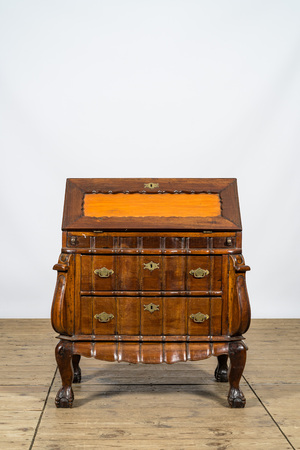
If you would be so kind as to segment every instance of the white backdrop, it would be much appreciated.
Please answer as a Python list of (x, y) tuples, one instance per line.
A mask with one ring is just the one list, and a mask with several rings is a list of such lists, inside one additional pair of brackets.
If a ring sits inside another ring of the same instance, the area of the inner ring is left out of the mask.
[(58, 257), (61, 243), (61, 221), (66, 177), (237, 177), (244, 232), (244, 255), (252, 270), (247, 277), (253, 317), (300, 317), (299, 284), (299, 230), (300, 52), (300, 2), (289, 0), (225, 0), (206, 1), (196, 0), (94, 0), (84, 1), (66, 0), (30, 1), (2, 0), (0, 5), (1, 185), (1, 317), (49, 317), (56, 275), (51, 269)]

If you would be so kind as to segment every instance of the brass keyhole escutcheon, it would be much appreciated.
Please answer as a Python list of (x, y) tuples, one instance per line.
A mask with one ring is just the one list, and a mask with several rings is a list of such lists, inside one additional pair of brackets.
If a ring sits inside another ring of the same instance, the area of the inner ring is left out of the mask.
[(201, 323), (210, 318), (209, 317), (207, 314), (204, 314), (200, 312), (199, 312), (195, 314), (191, 314), (190, 317), (193, 321), (197, 323)]
[(152, 272), (153, 270), (158, 269), (159, 269), (159, 263), (156, 263), (152, 261), (148, 262), (150, 263), (144, 263), (144, 269), (147, 269)]
[(200, 268), (200, 267), (194, 270), (190, 270), (189, 274), (193, 275), (196, 278), (203, 278), (210, 273), (208, 272), (210, 271)]
[(155, 311), (159, 311), (159, 305), (156, 305), (152, 303), (151, 303), (147, 305), (144, 305), (144, 310), (146, 311), (150, 311), (148, 312), (153, 313)]
[(152, 189), (157, 188), (159, 187), (159, 183), (155, 183), (151, 182), (149, 183), (145, 183), (144, 186), (146, 188)]
[(114, 315), (113, 314), (109, 314), (105, 312), (101, 312), (103, 313), (97, 314), (93, 317), (99, 321), (99, 322), (106, 323), (113, 319), (114, 317)]
[(115, 272), (111, 269), (107, 269), (106, 267), (102, 267), (102, 268), (94, 270), (94, 273), (100, 277), (105, 277), (103, 278), (109, 277)]

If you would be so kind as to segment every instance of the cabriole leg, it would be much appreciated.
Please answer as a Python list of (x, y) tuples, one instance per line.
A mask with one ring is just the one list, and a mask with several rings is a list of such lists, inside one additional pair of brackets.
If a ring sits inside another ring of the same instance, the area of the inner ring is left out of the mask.
[(225, 355), (220, 355), (216, 358), (218, 358), (218, 364), (215, 370), (215, 377), (216, 381), (221, 382), (227, 382), (228, 380), (228, 364), (227, 366), (228, 355), (224, 354)]
[(229, 356), (230, 360), (229, 379), (230, 387), (228, 395), (228, 401), (229, 405), (233, 408), (242, 408), (245, 406), (246, 400), (243, 393), (240, 389), (239, 384), (245, 365), (246, 361), (246, 347), (244, 343), (240, 341), (232, 342), (229, 345)]
[(74, 397), (73, 391), (71, 386), (73, 377), (72, 354), (72, 343), (64, 341), (60, 341), (56, 347), (55, 354), (62, 381), (62, 388), (58, 392), (56, 396), (55, 403), (58, 408), (71, 408), (73, 403)]
[(81, 357), (81, 356), (76, 354), (72, 356), (73, 372), (74, 373), (73, 378), (73, 383), (80, 383), (81, 381), (81, 370), (79, 366), (79, 364)]

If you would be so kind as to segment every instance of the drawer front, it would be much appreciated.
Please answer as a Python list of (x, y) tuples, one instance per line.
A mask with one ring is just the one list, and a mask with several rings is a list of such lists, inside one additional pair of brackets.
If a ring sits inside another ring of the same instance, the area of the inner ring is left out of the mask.
[(165, 298), (159, 297), (106, 297), (82, 296), (80, 306), (80, 321), (76, 334), (114, 335), (149, 336), (159, 336), (163, 335), (170, 336), (198, 336), (221, 335), (222, 297), (169, 297)]
[(205, 292), (214, 291), (221, 291), (222, 271), (222, 257), (218, 255), (212, 256), (198, 256), (194, 255), (182, 256), (164, 255), (166, 256), (148, 255), (139, 256), (133, 255), (124, 255), (120, 256), (104, 255), (82, 255), (81, 260), (81, 291), (88, 291), (195, 291), (201, 291)]
[(66, 247), (73, 249), (80, 249), (93, 248), (96, 250), (102, 250), (106, 253), (111, 253), (118, 251), (132, 253), (136, 252), (143, 253), (163, 253), (161, 252), (172, 253), (190, 252), (208, 249), (234, 249), (237, 244), (237, 237), (235, 233), (210, 233), (206, 235), (169, 236), (149, 235), (128, 235), (126, 236), (113, 233), (109, 234), (93, 234), (82, 232), (68, 232), (66, 236)]

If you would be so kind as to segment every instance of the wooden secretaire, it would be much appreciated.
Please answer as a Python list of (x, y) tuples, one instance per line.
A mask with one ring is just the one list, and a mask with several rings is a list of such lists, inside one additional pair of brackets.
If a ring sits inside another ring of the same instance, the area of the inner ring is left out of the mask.
[[(56, 357), (62, 380), (62, 387), (56, 395), (56, 407), (71, 407), (74, 399), (71, 384), (81, 381), (79, 362), (81, 355), (108, 361), (155, 364), (202, 360), (213, 355), (219, 358), (215, 374), (216, 381), (230, 382), (228, 401), (231, 407), (244, 407), (245, 399), (239, 385), (246, 359), (246, 348), (242, 334), (246, 332), (250, 323), (250, 309), (245, 279), (246, 266), (242, 254), (242, 233), (236, 179), (67, 179), (63, 221), (62, 252), (54, 269), (59, 272), (52, 307), (52, 324), (60, 339), (56, 349)], [(227, 364), (228, 355), (230, 359), (229, 375)]]

